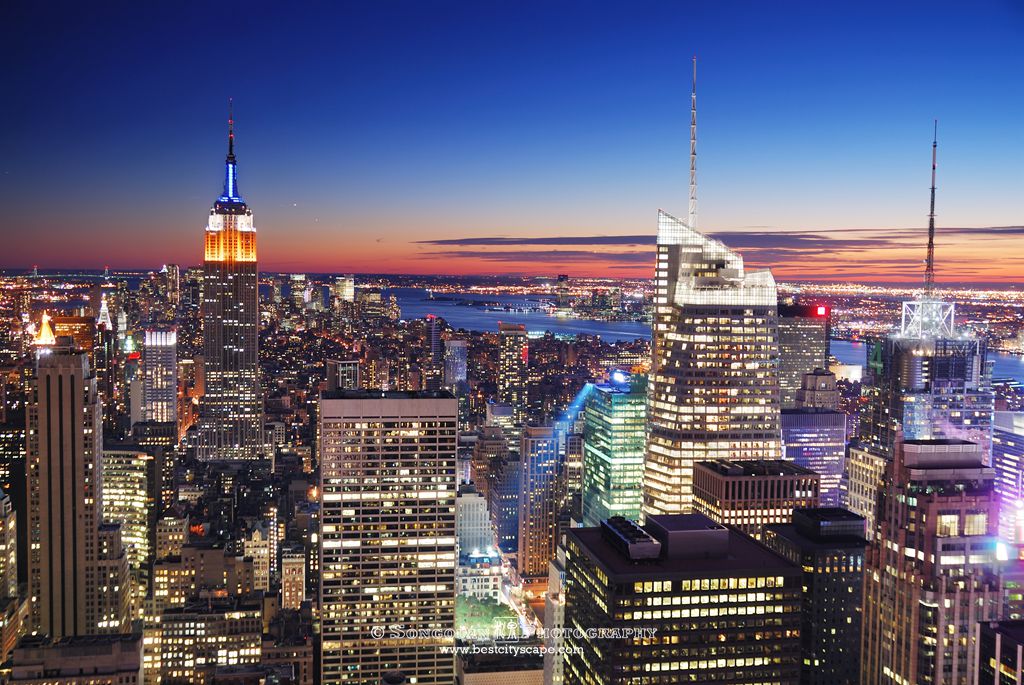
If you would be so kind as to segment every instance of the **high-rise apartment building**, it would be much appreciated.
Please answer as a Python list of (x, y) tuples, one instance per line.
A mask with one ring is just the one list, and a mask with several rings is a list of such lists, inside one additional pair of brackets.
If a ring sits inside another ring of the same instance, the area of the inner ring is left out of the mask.
[(662, 211), (659, 215), (651, 371), (649, 378), (648, 439), (644, 470), (644, 507), (647, 514), (687, 512), (692, 507), (694, 463), (713, 459), (778, 459), (781, 454), (777, 357), (777, 297), (774, 279), (769, 271), (745, 271), (742, 257), (719, 241), (703, 235), (683, 221)]
[(498, 389), (498, 401), (509, 405), (513, 408), (515, 420), (519, 423), (524, 423), (528, 400), (527, 393), (529, 348), (527, 331), (524, 324), (499, 323), (499, 363), (497, 383)]
[(998, 619), (1001, 606), (1001, 583), (996, 562), (997, 509), (993, 486), (994, 471), (985, 465), (984, 447), (962, 439), (897, 441), (895, 459), (887, 465), (878, 508), (877, 536), (868, 547), (866, 562), (861, 684), (935, 683), (945, 685), (974, 682), (977, 653), (977, 623)]
[[(397, 392), (339, 391), (322, 395), (320, 405), (321, 532), (320, 541), (322, 557), (320, 602), (322, 642), (322, 682), (326, 685), (342, 684), (377, 685), (383, 672), (399, 668), (412, 683), (449, 685), (455, 678), (453, 640), (442, 633), (455, 627), (457, 401), (447, 392)], [(439, 637), (406, 638), (392, 633), (392, 625), (405, 630), (434, 630)]]
[(519, 492), (518, 539), (517, 569), (521, 577), (533, 581), (546, 581), (550, 561), (555, 555), (555, 549), (558, 542), (558, 518), (561, 507), (564, 487), (563, 471), (564, 457), (557, 432), (551, 426), (526, 426), (522, 432), (520, 455), (522, 467)]
[(121, 547), (119, 526), (102, 525), (101, 453), (102, 447), (101, 406), (94, 377), (89, 366), (87, 353), (63, 346), (40, 347), (28, 407), (28, 441), (27, 450), (30, 625), (32, 632), (57, 638), (124, 631), (128, 620), (128, 562)]
[(827, 369), (829, 351), (830, 307), (819, 304), (780, 304), (778, 310), (779, 384), (782, 409), (796, 407), (796, 394), (803, 382), (805, 374), (811, 373), (816, 369)]
[(999, 532), (1002, 539), (1017, 544), (1024, 544), (1024, 412), (1011, 412), (1006, 411), (994, 413), (992, 443), (992, 465), (995, 471), (995, 487), (1000, 509)]
[(802, 656), (800, 685), (858, 685), (860, 666), (859, 642), (861, 633), (865, 546), (863, 518), (841, 508), (795, 509), (792, 524), (770, 524), (764, 528), (764, 544), (803, 569), (803, 599), (800, 635)]
[(770, 524), (791, 522), (793, 509), (818, 507), (820, 503), (820, 476), (813, 471), (785, 460), (751, 460), (739, 461), (716, 460), (697, 462), (694, 471), (694, 509), (718, 523), (735, 528), (760, 540), (763, 527)]
[(202, 318), (205, 390), (201, 404), (198, 441), (198, 457), (208, 461), (250, 459), (261, 458), (263, 451), (263, 401), (259, 377), (258, 351), (259, 307), (256, 233), (253, 224), (253, 214), (238, 192), (234, 151), (233, 122), (229, 120), (229, 140), (224, 191), (211, 209), (205, 235), (201, 314)]
[[(564, 682), (568, 685), (628, 685), (654, 677), (660, 682), (773, 683), (780, 685), (798, 685), (800, 672), (801, 568), (745, 535), (716, 524), (701, 514), (649, 515), (644, 529), (622, 517), (607, 520), (598, 528), (576, 528), (568, 530), (565, 581), (565, 643)], [(653, 635), (641, 635), (639, 629), (653, 630)], [(620, 638), (607, 634), (618, 630)]]
[(150, 329), (145, 330), (142, 353), (142, 420), (146, 421), (176, 424), (178, 416), (177, 397), (178, 390), (177, 369), (177, 331), (173, 329)]
[(582, 489), (582, 513), (584, 526), (600, 526), (600, 521), (615, 516), (638, 520), (641, 514), (643, 465), (646, 442), (647, 385), (645, 376), (613, 373), (608, 383), (596, 384), (586, 396), (584, 409)]

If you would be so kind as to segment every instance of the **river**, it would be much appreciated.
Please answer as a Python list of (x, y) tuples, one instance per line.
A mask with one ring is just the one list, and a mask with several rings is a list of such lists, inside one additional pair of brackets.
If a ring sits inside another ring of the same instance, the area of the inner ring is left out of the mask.
[[(459, 301), (498, 302), (510, 305), (538, 305), (544, 299), (539, 296), (455, 294), (449, 299), (430, 299), (423, 289), (399, 288), (388, 292), (396, 294), (404, 319), (423, 318), (430, 313), (443, 318), (453, 327), (476, 331), (497, 331), (499, 322), (524, 324), (531, 333), (579, 334), (598, 335), (608, 343), (650, 337), (650, 328), (645, 322), (613, 322), (597, 320), (555, 317), (543, 311), (496, 311), (479, 306), (459, 305)], [(1024, 357), (995, 352), (993, 378), (1009, 378), (1024, 382)], [(831, 352), (841, 363), (863, 365), (866, 360), (866, 343), (838, 340), (832, 340)], [(437, 295), (443, 298), (448, 295)]]

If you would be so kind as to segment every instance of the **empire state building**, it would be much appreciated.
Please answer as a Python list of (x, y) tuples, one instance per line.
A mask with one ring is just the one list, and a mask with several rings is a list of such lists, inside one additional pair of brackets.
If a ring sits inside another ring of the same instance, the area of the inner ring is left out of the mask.
[(224, 190), (211, 209), (205, 233), (205, 250), (201, 312), (202, 316), (205, 382), (205, 393), (201, 403), (198, 442), (198, 458), (208, 461), (259, 459), (263, 454), (263, 403), (259, 380), (258, 351), (259, 304), (256, 241), (252, 212), (238, 192), (234, 147), (233, 120), (230, 116)]

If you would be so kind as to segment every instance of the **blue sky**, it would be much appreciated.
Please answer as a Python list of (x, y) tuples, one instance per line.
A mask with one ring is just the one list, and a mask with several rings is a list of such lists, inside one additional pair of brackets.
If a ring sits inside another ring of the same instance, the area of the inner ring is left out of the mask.
[[(795, 262), (761, 261), (787, 278), (836, 274), (829, 260), (856, 264), (844, 277), (909, 278), (918, 258), (911, 250), (873, 263), (887, 235), (925, 225), (932, 118), (939, 118), (939, 261), (949, 279), (988, 280), (992, 268), (1011, 280), (1021, 265), (1012, 261), (1017, 232), (979, 239), (967, 231), (941, 233), (941, 227), (1000, 227), (1021, 225), (1024, 88), (1024, 5), (1007, 0), (975, 3), (621, 2), (448, 2), (186, 3), (7, 3), (1, 11), (4, 105), (0, 110), (0, 266), (152, 266), (199, 261), (205, 214), (221, 187), (227, 97), (235, 97), (240, 189), (256, 213), (261, 262), (265, 269), (434, 272), (440, 271), (558, 271), (559, 255), (528, 240), (563, 235), (594, 259), (572, 257), (577, 272), (647, 273), (642, 259), (603, 259), (609, 245), (579, 246), (585, 236), (654, 234), (657, 208), (686, 214), (690, 57), (698, 54), (700, 227), (709, 231), (758, 234), (760, 249), (772, 248), (772, 233), (836, 230), (863, 238), (860, 247), (819, 245)], [(497, 237), (528, 239), (523, 245), (500, 247), (445, 246), (443, 255), (424, 241)]]

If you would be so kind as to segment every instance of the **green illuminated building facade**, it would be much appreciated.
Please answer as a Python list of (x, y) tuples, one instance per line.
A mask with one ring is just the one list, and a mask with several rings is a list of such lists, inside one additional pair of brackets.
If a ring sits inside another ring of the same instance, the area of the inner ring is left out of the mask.
[(642, 483), (644, 465), (647, 388), (646, 376), (623, 374), (616, 371), (608, 383), (594, 386), (585, 403), (582, 490), (583, 525), (595, 527), (600, 525), (600, 521), (615, 516), (636, 520), (640, 517), (643, 496)]

